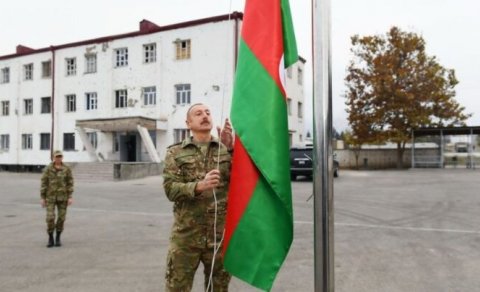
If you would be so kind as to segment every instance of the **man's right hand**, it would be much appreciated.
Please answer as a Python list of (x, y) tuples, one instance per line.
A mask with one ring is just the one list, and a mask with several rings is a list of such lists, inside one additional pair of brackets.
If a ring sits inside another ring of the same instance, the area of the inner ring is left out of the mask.
[(206, 174), (204, 179), (203, 180), (198, 182), (195, 188), (195, 192), (199, 194), (205, 191), (212, 190), (220, 184), (220, 171), (216, 169), (212, 170)]
[(46, 200), (45, 199), (41, 199), (41, 204), (42, 208), (45, 208), (46, 206)]

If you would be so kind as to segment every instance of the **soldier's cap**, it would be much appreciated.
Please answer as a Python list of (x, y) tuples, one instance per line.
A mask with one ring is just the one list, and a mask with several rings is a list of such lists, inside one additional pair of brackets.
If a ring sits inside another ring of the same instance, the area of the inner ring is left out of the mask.
[(58, 150), (55, 150), (53, 153), (53, 157), (62, 156), (63, 156), (63, 155), (62, 151)]

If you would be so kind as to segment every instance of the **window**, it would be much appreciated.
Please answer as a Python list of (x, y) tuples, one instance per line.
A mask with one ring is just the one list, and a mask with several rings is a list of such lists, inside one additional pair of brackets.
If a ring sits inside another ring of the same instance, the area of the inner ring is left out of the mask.
[(85, 73), (95, 73), (97, 70), (97, 55), (95, 54), (88, 54), (86, 55), (85, 56)]
[(9, 135), (7, 134), (4, 134), (0, 135), (0, 150), (4, 151), (8, 151), (9, 149)]
[(301, 133), (299, 136), (299, 141), (302, 142), (303, 142), (303, 136)]
[(71, 76), (76, 75), (76, 58), (66, 58), (66, 74), (67, 76)]
[(155, 105), (156, 103), (156, 87), (152, 86), (154, 87), (144, 87), (143, 89), (144, 105)]
[(31, 149), (33, 148), (32, 134), (22, 134), (22, 149)]
[(94, 149), (97, 149), (98, 142), (97, 137), (97, 132), (89, 132), (91, 133), (87, 133), (87, 136), (91, 144)]
[(91, 93), (86, 93), (86, 110), (96, 110), (97, 108), (97, 93), (95, 92), (89, 92)]
[(75, 112), (76, 110), (76, 96), (75, 94), (65, 95), (66, 99), (66, 112)]
[(33, 80), (33, 63), (29, 63), (31, 64), (24, 65), (24, 80)]
[(292, 67), (290, 67), (292, 66), (288, 67), (286, 71), (287, 71), (287, 76), (288, 78), (292, 78)]
[(303, 118), (303, 106), (302, 102), (298, 102), (298, 118)]
[(2, 113), (1, 111), (2, 116), (8, 116), (9, 114), (9, 101), (3, 101), (1, 102), (2, 106)]
[(47, 113), (51, 113), (51, 98), (49, 97), (45, 97), (41, 98), (41, 112), (42, 114)]
[(128, 96), (127, 94), (127, 90), (116, 90), (115, 93), (115, 107), (118, 108), (123, 108), (127, 107), (127, 100)]
[(63, 150), (66, 151), (74, 151), (75, 149), (75, 137), (74, 133), (64, 133), (63, 138)]
[(9, 67), (6, 67), (1, 69), (1, 78), (0, 83), (9, 83), (10, 79), (9, 76), (10, 78), (10, 71)]
[(116, 49), (114, 50), (115, 62), (115, 67), (120, 67), (127, 66), (128, 64), (128, 48), (119, 48), (121, 49)]
[(302, 85), (303, 83), (303, 72), (301, 68), (298, 68), (298, 80), (297, 80), (299, 85)]
[(51, 77), (51, 62), (50, 60), (48, 61), (42, 62), (42, 76), (43, 78), (47, 78)]
[(24, 99), (24, 113), (25, 115), (29, 115), (33, 114), (33, 99)]
[(40, 150), (49, 150), (50, 148), (50, 133), (41, 133), (40, 136)]
[(148, 44), (143, 46), (144, 52), (144, 63), (151, 63), (156, 62), (156, 44), (154, 43), (152, 44)]
[(190, 59), (191, 53), (191, 41), (189, 40), (177, 40), (176, 42), (175, 40), (176, 50), (176, 59), (179, 60), (186, 59)]
[(291, 114), (291, 98), (287, 98), (287, 110), (289, 117)]
[(178, 143), (182, 141), (188, 137), (190, 136), (190, 130), (188, 129), (174, 129), (174, 143)]
[(191, 88), (190, 84), (177, 84), (176, 86), (175, 84), (176, 94), (176, 104), (190, 104), (191, 100)]

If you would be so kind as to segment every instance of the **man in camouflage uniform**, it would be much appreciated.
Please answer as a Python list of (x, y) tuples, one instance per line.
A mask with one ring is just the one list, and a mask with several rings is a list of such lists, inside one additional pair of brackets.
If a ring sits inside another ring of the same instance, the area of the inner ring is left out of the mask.
[[(73, 189), (73, 177), (70, 168), (63, 163), (63, 155), (61, 151), (57, 150), (53, 154), (53, 162), (48, 165), (44, 170), (41, 180), (41, 205), (47, 209), (47, 214), (46, 219), (49, 238), (47, 247), (57, 246), (61, 246), (61, 234), (64, 228), (64, 222), (66, 218), (67, 205), (71, 205), (73, 201), (72, 197)], [(58, 217), (55, 223), (55, 206), (57, 209), (57, 213)], [(56, 240), (54, 241), (53, 233), (56, 229)]]
[[(230, 123), (226, 119), (223, 131), (219, 132), (222, 143), (217, 139), (211, 136), (212, 120), (208, 107), (202, 104), (193, 104), (188, 111), (186, 123), (191, 132), (192, 136), (179, 143), (173, 145), (168, 148), (165, 160), (164, 177), (163, 184), (167, 198), (173, 202), (174, 222), (171, 233), (166, 270), (166, 291), (191, 291), (194, 275), (200, 262), (204, 264), (205, 289), (216, 291), (228, 291), (228, 287), (231, 276), (224, 270), (220, 244), (223, 240), (223, 236), (226, 208), (226, 198), (230, 173), (231, 156), (229, 151), (232, 147), (233, 138)], [(213, 263), (212, 281), (209, 280)]]

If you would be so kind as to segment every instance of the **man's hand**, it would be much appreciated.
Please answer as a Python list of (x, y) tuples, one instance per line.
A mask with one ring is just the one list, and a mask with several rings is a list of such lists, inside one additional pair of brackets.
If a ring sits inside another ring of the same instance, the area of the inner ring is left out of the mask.
[(41, 199), (41, 204), (42, 208), (45, 208), (46, 206), (46, 200), (45, 199)]
[(198, 194), (208, 190), (212, 190), (219, 185), (220, 181), (220, 171), (216, 169), (212, 170), (206, 174), (204, 179), (203, 180), (198, 182), (195, 188), (195, 192), (198, 193)]
[(220, 129), (220, 127), (217, 127), (217, 130), (220, 141), (230, 150), (233, 148), (233, 139), (232, 128), (228, 119), (229, 118), (225, 119), (225, 123), (223, 129)]
[(69, 207), (73, 202), (73, 198), (68, 198), (67, 204), (68, 204)]

